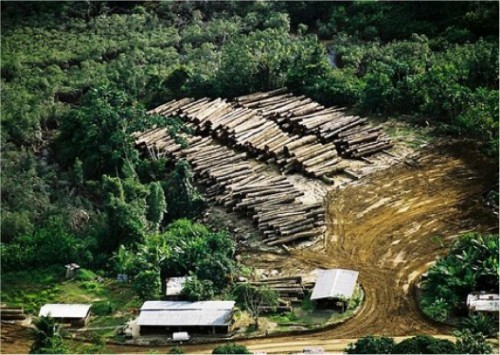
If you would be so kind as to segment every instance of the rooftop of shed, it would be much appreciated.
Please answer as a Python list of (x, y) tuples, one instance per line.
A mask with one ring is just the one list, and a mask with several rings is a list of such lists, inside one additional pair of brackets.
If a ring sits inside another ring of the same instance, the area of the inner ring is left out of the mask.
[(90, 310), (91, 305), (87, 304), (46, 304), (40, 308), (39, 316), (43, 316), (55, 318), (85, 318)]
[(331, 269), (327, 270), (319, 270), (317, 279), (311, 296), (311, 300), (342, 297), (343, 298), (351, 298), (354, 290), (359, 272), (353, 270), (339, 269)]
[(235, 301), (208, 301), (196, 302), (174, 301), (148, 301), (143, 304), (137, 321), (138, 325), (143, 326), (223, 326), (228, 325), (231, 321), (231, 316)]

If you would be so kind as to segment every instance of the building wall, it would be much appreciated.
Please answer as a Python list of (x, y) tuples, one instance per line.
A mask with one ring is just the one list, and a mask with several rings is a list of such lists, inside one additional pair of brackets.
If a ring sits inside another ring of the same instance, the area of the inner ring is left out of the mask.
[(140, 335), (159, 335), (172, 336), (172, 333), (177, 332), (187, 332), (191, 335), (192, 334), (227, 334), (229, 331), (229, 325), (225, 326), (188, 326), (184, 327), (180, 326), (173, 327), (157, 326), (140, 326)]
[(61, 324), (65, 326), (69, 326), (73, 328), (78, 328), (85, 327), (89, 321), (90, 317), (90, 312), (83, 318), (68, 318), (70, 317), (62, 318), (53, 318), (57, 321), (56, 322)]

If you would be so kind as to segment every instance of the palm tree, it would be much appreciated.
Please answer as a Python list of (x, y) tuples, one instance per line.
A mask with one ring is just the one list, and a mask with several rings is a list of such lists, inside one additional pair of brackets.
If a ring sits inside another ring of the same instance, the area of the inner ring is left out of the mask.
[(66, 348), (64, 347), (62, 337), (60, 333), (60, 325), (56, 323), (53, 319), (48, 317), (43, 316), (35, 319), (33, 323), (35, 326), (35, 340), (31, 348), (30, 353), (35, 354), (61, 354), (66, 353)]

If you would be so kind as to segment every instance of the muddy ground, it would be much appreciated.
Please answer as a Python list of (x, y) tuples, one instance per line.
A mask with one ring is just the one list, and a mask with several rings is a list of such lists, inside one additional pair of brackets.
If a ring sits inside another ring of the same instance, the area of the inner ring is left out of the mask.
[[(272, 352), (296, 351), (298, 347), (310, 345), (326, 345), (326, 350), (339, 351), (334, 339), (352, 339), (372, 334), (391, 336), (410, 336), (420, 334), (449, 335), (452, 329), (430, 321), (422, 315), (412, 294), (413, 286), (419, 277), (437, 257), (445, 255), (450, 245), (459, 234), (469, 231), (496, 232), (498, 228), (498, 220), (483, 204), (480, 193), (495, 184), (494, 166), (469, 147), (456, 143), (429, 148), (406, 164), (401, 164), (376, 173), (342, 189), (331, 191), (328, 195), (328, 231), (325, 238), (311, 247), (291, 250), (289, 255), (279, 255), (271, 253), (249, 253), (246, 262), (255, 267), (276, 269), (282, 274), (308, 273), (314, 269), (339, 267), (359, 270), (359, 280), (366, 293), (364, 304), (356, 316), (335, 328), (312, 334), (246, 341), (240, 342), (249, 345), (251, 349)], [(185, 347), (185, 351), (206, 352), (213, 349), (214, 345)], [(132, 352), (137, 349), (113, 347), (112, 351)]]
[[(324, 238), (307, 247), (291, 249), (288, 255), (268, 252), (247, 251), (244, 261), (254, 267), (264, 269), (276, 269), (282, 274), (308, 273), (314, 269), (338, 267), (359, 270), (359, 280), (365, 291), (365, 301), (360, 311), (351, 319), (335, 328), (312, 334), (240, 341), (254, 351), (265, 351), (277, 353), (301, 350), (304, 346), (319, 345), (330, 351), (340, 351), (352, 339), (372, 334), (392, 336), (410, 336), (419, 334), (450, 335), (451, 328), (431, 322), (422, 315), (412, 294), (413, 286), (418, 278), (436, 258), (445, 254), (453, 241), (459, 234), (469, 231), (494, 232), (498, 231), (498, 218), (485, 208), (480, 194), (496, 183), (493, 162), (483, 159), (480, 154), (461, 142), (425, 148), (419, 156), (365, 177), (340, 189), (334, 188), (327, 194), (327, 215), (328, 229)], [(25, 352), (30, 341), (19, 336), (13, 331), (8, 334), (2, 326), (2, 353)], [(109, 351), (117, 353), (147, 352), (148, 348), (122, 346), (108, 346)], [(215, 344), (184, 346), (185, 352), (210, 353)], [(157, 348), (161, 352), (167, 352), (169, 348)]]
[(495, 182), (495, 176), (488, 173), (491, 169), (488, 162), (469, 153), (468, 148), (456, 144), (449, 146), (440, 146), (425, 154), (415, 161), (415, 166), (401, 165), (376, 174), (365, 180), (337, 191), (331, 191), (328, 196), (328, 233), (324, 240), (310, 248), (291, 250), (291, 257), (279, 257), (269, 254), (260, 256), (253, 265), (259, 267), (271, 264), (277, 269), (289, 272), (307, 272), (315, 268), (329, 268), (338, 267), (359, 270), (359, 280), (366, 293), (364, 306), (356, 316), (337, 328), (314, 336), (319, 340), (331, 338), (350, 338), (373, 334), (397, 336), (448, 333), (448, 328), (430, 322), (422, 316), (412, 295), (412, 285), (436, 258), (445, 254), (449, 246), (459, 234), (470, 231), (494, 232), (498, 231), (498, 219), (483, 206), (480, 193)]

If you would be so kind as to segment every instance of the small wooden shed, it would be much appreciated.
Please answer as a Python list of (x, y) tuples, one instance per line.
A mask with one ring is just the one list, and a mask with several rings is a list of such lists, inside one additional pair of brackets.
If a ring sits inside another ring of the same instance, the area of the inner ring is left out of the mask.
[(178, 300), (181, 298), (181, 294), (186, 282), (192, 278), (188, 276), (184, 276), (182, 277), (170, 277), (165, 280), (165, 286), (166, 292), (165, 290), (166, 299), (171, 300)]

